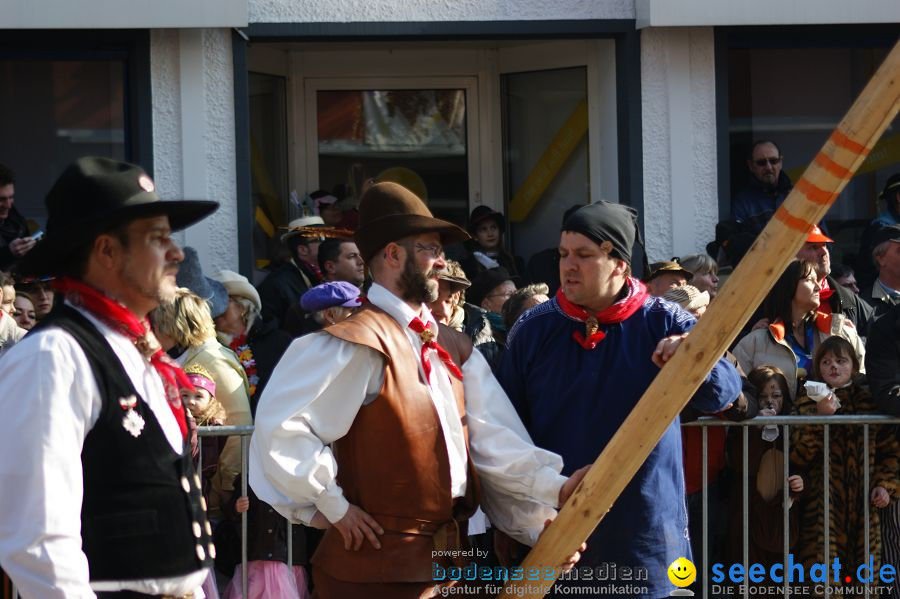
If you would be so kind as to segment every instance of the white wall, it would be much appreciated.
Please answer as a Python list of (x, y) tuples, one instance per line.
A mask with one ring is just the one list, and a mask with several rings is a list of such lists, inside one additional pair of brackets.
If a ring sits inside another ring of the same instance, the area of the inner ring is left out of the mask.
[(166, 199), (211, 199), (221, 203), (219, 210), (203, 221), (176, 236), (180, 244), (193, 246), (198, 250), (205, 273), (210, 274), (221, 268), (237, 270), (238, 260), (233, 81), (231, 53), (231, 31), (227, 29), (170, 29), (151, 31), (151, 58), (155, 179), (160, 193)]
[(692, 0), (688, 2), (674, 0), (636, 0), (637, 27), (740, 25), (780, 25), (894, 23), (900, 21), (900, 3), (896, 0), (789, 0), (755, 0), (751, 2), (741, 2), (717, 0)]
[(647, 251), (650, 262), (704, 251), (705, 244), (713, 239), (715, 226), (718, 219), (714, 51), (713, 28), (652, 28), (641, 31), (641, 74), (645, 225)]
[(635, 17), (634, 0), (561, 0), (554, 2), (543, 0), (428, 0), (366, 0), (249, 0), (249, 22), (392, 22), (415, 21), (459, 21), (526, 20), (631, 19)]
[(247, 25), (248, 11), (248, 0), (157, 0), (150, 1), (118, 0), (0, 0), (0, 29), (74, 29), (129, 28), (202, 27), (243, 27)]

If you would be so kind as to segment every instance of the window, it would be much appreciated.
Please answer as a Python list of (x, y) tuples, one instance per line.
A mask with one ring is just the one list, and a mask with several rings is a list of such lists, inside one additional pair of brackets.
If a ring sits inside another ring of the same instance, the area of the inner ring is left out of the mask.
[(354, 204), (358, 200), (363, 182), (369, 178), (394, 181), (412, 190), (424, 200), (436, 217), (465, 224), (468, 212), (467, 96), (465, 89), (382, 89), (378, 90), (320, 90), (316, 92), (318, 155), (318, 187)]
[[(746, 182), (749, 175), (745, 159), (754, 140), (772, 140), (779, 146), (783, 155), (783, 172), (796, 182), (887, 54), (888, 49), (880, 47), (831, 47), (821, 44), (807, 47), (732, 47), (727, 50), (730, 171), (731, 196)], [(831, 236), (835, 239), (832, 262), (854, 262), (863, 228), (884, 208), (877, 205), (877, 197), (887, 178), (898, 169), (900, 161), (900, 121), (895, 119), (827, 214), (825, 223)]]

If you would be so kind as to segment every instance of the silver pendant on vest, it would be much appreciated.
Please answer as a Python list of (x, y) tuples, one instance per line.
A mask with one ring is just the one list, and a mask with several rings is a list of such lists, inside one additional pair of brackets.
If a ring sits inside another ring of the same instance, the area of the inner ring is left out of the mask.
[(119, 398), (119, 405), (125, 412), (122, 421), (123, 426), (127, 432), (136, 438), (140, 435), (145, 426), (145, 422), (142, 416), (134, 410), (137, 404), (137, 399), (135, 395)]

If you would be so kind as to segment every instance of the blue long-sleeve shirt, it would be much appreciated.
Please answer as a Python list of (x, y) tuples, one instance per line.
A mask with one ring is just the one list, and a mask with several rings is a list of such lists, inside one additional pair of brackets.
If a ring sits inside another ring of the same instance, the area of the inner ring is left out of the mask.
[[(634, 314), (621, 323), (600, 326), (607, 336), (592, 350), (583, 349), (572, 337), (574, 331), (584, 331), (584, 324), (566, 315), (554, 299), (526, 312), (507, 337), (508, 348), (497, 376), (524, 422), (536, 445), (563, 455), (565, 474), (595, 461), (660, 370), (650, 359), (660, 339), (689, 331), (697, 321), (675, 304), (650, 296)], [(679, 423), (676, 419), (595, 531), (579, 566), (598, 566), (604, 564), (646, 569), (647, 581), (631, 583), (648, 587), (647, 597), (662, 597), (675, 588), (669, 581), (666, 570), (677, 557), (690, 557)], [(736, 369), (724, 360), (719, 360), (689, 403), (698, 410), (711, 413), (720, 411), (736, 400), (741, 390), (741, 381)]]

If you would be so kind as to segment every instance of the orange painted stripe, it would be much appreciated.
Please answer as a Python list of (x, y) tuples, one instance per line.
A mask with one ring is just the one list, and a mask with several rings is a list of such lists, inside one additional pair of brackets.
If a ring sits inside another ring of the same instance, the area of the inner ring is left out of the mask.
[(819, 166), (834, 176), (840, 179), (849, 179), (853, 176), (850, 170), (842, 166), (821, 152), (819, 152), (813, 161)]
[(845, 135), (838, 130), (835, 130), (830, 137), (829, 140), (837, 146), (843, 148), (860, 155), (868, 155), (870, 150), (863, 145)]
[(821, 205), (826, 205), (832, 202), (836, 195), (835, 193), (824, 190), (811, 183), (806, 178), (802, 178), (795, 183), (795, 188), (801, 192), (808, 199), (812, 202)]
[(797, 217), (792, 214), (783, 205), (775, 212), (774, 216), (789, 228), (797, 231), (801, 231), (807, 233), (812, 229), (813, 225), (805, 220)]

